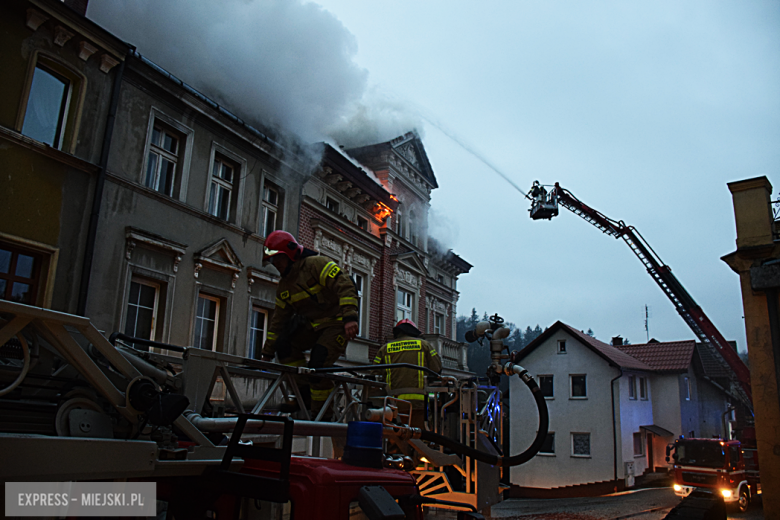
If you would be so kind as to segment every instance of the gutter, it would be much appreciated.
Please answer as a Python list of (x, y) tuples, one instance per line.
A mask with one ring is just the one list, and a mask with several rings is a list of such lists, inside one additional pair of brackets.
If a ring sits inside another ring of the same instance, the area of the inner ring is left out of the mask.
[[(85, 316), (93, 260), (102, 199), (107, 171), (107, 166), (119, 99), (120, 90), (125, 68), (127, 55), (119, 64), (119, 69), (115, 75), (110, 106), (102, 145), (98, 176), (96, 182), (83, 261), (79, 289), (78, 304), (76, 313), (81, 316)], [(134, 51), (130, 50), (128, 55)]]
[(611, 396), (612, 408), (612, 418), (613, 440), (613, 480), (617, 483), (617, 439), (616, 428), (615, 411), (614, 384), (615, 381), (622, 377), (623, 373), (622, 367), (617, 366), (620, 372), (619, 375), (614, 378), (610, 381)]

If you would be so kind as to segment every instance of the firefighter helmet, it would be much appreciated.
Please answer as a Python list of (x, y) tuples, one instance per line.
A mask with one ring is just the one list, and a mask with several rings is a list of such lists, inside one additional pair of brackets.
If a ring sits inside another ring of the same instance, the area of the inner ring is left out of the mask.
[(267, 261), (272, 257), (279, 254), (284, 254), (293, 262), (300, 258), (304, 247), (297, 243), (296, 239), (288, 232), (277, 230), (269, 234), (265, 241), (264, 248), (263, 262)]
[(418, 337), (422, 334), (419, 330), (416, 325), (412, 320), (406, 319), (402, 319), (395, 325), (393, 329), (393, 333), (395, 337), (402, 335), (402, 334), (407, 335), (414, 337)]
[(395, 327), (397, 327), (403, 324), (408, 324), (415, 328), (417, 328), (416, 324), (411, 320), (407, 319), (402, 319), (396, 323)]

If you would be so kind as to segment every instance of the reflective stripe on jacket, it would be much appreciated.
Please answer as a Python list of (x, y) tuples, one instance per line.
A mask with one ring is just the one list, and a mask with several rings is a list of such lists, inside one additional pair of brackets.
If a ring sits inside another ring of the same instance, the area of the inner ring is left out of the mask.
[(275, 341), (293, 315), (297, 314), (306, 318), (309, 329), (317, 329), (335, 325), (343, 325), (343, 321), (356, 321), (358, 314), (357, 306), (358, 296), (354, 284), (347, 274), (342, 273), (338, 264), (326, 257), (317, 255), (303, 258), (293, 263), (289, 273), (281, 279), (277, 288), (275, 310), (268, 329), (267, 338), (262, 353), (266, 355), (272, 355), (276, 352)]
[[(374, 360), (374, 364), (382, 364), (405, 363), (428, 368), (440, 374), (442, 367), (441, 358), (436, 351), (427, 341), (407, 336), (402, 336), (380, 348)], [(382, 372), (390, 390), (397, 389), (414, 388), (423, 389), (425, 372), (404, 367), (388, 369), (383, 369)], [(422, 394), (403, 394), (408, 397), (397, 396), (404, 399), (422, 399)], [(409, 397), (412, 395), (417, 395), (417, 397)]]

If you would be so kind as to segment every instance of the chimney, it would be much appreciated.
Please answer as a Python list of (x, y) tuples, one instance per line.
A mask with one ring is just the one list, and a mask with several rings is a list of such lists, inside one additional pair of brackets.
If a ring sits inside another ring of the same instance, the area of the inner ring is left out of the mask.
[(616, 336), (612, 338), (611, 343), (612, 346), (622, 346), (623, 344), (623, 338), (620, 336)]

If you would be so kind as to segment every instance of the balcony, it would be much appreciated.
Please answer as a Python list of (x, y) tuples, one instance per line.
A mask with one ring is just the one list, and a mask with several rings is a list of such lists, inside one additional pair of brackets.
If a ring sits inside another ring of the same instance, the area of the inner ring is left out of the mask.
[(464, 377), (471, 376), (467, 362), (467, 351), (468, 345), (465, 343), (460, 343), (438, 334), (424, 334), (423, 338), (431, 344), (437, 351), (442, 358), (443, 370), (443, 375), (451, 375), (457, 377)]

